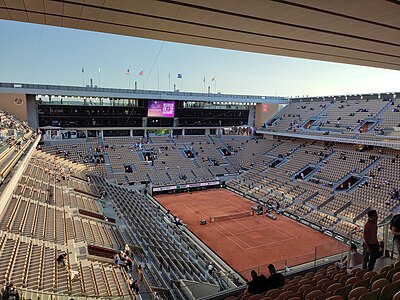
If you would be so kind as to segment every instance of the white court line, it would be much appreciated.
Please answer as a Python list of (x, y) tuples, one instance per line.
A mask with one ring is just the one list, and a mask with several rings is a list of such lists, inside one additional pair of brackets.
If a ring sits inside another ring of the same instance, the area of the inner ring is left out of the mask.
[[(288, 238), (295, 238), (299, 237), (295, 235), (284, 229), (272, 224), (270, 224), (269, 220), (266, 219), (266, 216), (263, 222), (262, 220), (263, 223), (267, 223), (268, 227), (273, 227), (273, 229), (277, 232), (282, 234)], [(227, 200), (223, 199), (224, 202), (233, 207), (243, 209), (243, 207), (241, 206), (235, 205), (234, 203), (230, 203), (229, 200)], [(242, 197), (239, 197), (244, 200), (249, 201), (249, 200)], [(240, 223), (244, 226), (246, 226), (242, 224), (243, 223)], [(281, 230), (278, 230), (279, 229)]]
[[(284, 242), (298, 238), (298, 237), (290, 233), (285, 230), (277, 230), (279, 227), (272, 225), (266, 219), (262, 219), (261, 223), (267, 223), (265, 228), (253, 229), (250, 228), (244, 224), (240, 222), (240, 219), (232, 219), (243, 227), (247, 229), (247, 232), (246, 230), (239, 232), (234, 233), (217, 223), (212, 224), (217, 226), (212, 227), (217, 231), (223, 236), (227, 238), (243, 250), (249, 250), (257, 248), (263, 247), (274, 244)], [(249, 233), (261, 230), (265, 230), (268, 229), (272, 229), (277, 233), (281, 234), (287, 238), (277, 241), (271, 242), (256, 246), (251, 246), (240, 238), (238, 235), (241, 234)], [(209, 216), (192, 204), (184, 204), (184, 208), (185, 207), (192, 212), (197, 215), (200, 213), (208, 218), (211, 216)], [(222, 199), (225, 203), (237, 209), (244, 209), (243, 207), (231, 204), (228, 200)], [(231, 236), (239, 240), (248, 247), (245, 248), (232, 239)], [(223, 214), (224, 212), (219, 208), (218, 210)], [(216, 211), (214, 208), (210, 210)], [(286, 235), (289, 234), (290, 236)]]

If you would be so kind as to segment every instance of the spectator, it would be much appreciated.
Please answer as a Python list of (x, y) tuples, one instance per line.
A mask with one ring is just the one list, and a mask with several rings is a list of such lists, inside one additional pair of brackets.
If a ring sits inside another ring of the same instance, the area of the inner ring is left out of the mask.
[(2, 296), (2, 300), (19, 300), (19, 295), (13, 283), (9, 283), (6, 287), (4, 292)]
[(364, 256), (363, 267), (364, 269), (368, 267), (368, 271), (373, 271), (376, 260), (379, 256), (379, 246), (377, 236), (377, 222), (378, 218), (376, 210), (369, 210), (368, 213), (368, 220), (364, 227)]
[(264, 275), (260, 275), (258, 276), (255, 270), (252, 270), (251, 273), (252, 280), (249, 282), (248, 283), (248, 287), (247, 289), (249, 293), (256, 294), (261, 294), (265, 292), (269, 289), (268, 281), (266, 277)]
[(212, 262), (210, 262), (208, 266), (208, 271), (209, 275), (211, 275), (212, 277), (214, 267)]
[(335, 263), (336, 268), (339, 270), (345, 267), (350, 270), (359, 267), (361, 267), (363, 262), (363, 255), (358, 252), (357, 246), (353, 243), (352, 242), (350, 249), (351, 252), (349, 257), (347, 257), (341, 262), (343, 263)]
[(119, 268), (120, 261), (120, 257), (118, 253), (116, 253), (113, 258), (114, 258), (114, 262), (117, 268), (118, 266)]
[(138, 280), (141, 281), (143, 280), (143, 271), (141, 265), (138, 265)]
[(132, 272), (133, 268), (133, 263), (132, 259), (128, 256), (126, 256), (126, 261), (125, 259), (126, 264), (126, 268), (127, 272)]
[(136, 293), (137, 295), (139, 292), (139, 285), (138, 281), (133, 279), (131, 275), (129, 275), (127, 282), (132, 292)]
[(66, 260), (65, 262), (67, 255), (67, 253), (63, 253), (59, 255), (56, 260), (57, 264), (58, 267), (61, 268), (66, 267)]
[(124, 249), (125, 253), (126, 256), (131, 257), (131, 250), (128, 244), (126, 244)]
[[(392, 233), (393, 237), (393, 241), (397, 248), (397, 251), (400, 251), (400, 214), (398, 214), (393, 217), (391, 221), (390, 226)], [(397, 256), (397, 261), (400, 261), (400, 255)]]
[(68, 272), (72, 281), (73, 281), (77, 278), (79, 277), (79, 272), (77, 271), (71, 270), (73, 269), (69, 266), (68, 265), (67, 270)]
[(270, 275), (268, 278), (269, 286), (270, 284), (271, 289), (273, 289), (281, 287), (285, 285), (285, 280), (283, 275), (279, 273), (277, 273), (274, 265), (273, 264), (269, 264), (267, 268), (268, 268)]
[(384, 241), (379, 241), (379, 252), (378, 257), (388, 257), (386, 258), (390, 257), (389, 251), (386, 249), (385, 251), (385, 246)]

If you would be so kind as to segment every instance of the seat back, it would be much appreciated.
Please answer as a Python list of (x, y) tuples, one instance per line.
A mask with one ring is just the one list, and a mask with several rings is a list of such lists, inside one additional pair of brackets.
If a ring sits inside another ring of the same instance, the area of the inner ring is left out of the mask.
[(361, 279), (358, 277), (352, 277), (348, 279), (347, 279), (345, 283), (345, 285), (347, 285), (351, 284), (351, 285), (355, 284), (355, 283), (360, 281)]
[(333, 295), (337, 295), (341, 296), (345, 299), (347, 299), (348, 295), (350, 292), (352, 288), (352, 285), (346, 285), (346, 286), (339, 288), (334, 291)]
[(378, 289), (380, 290), (385, 286), (389, 284), (389, 281), (385, 278), (381, 278), (377, 280), (371, 285), (371, 290), (373, 291)]
[(278, 300), (283, 300), (290, 295), (292, 295), (295, 293), (292, 291), (282, 291), (279, 295), (277, 299)]
[(394, 275), (392, 278), (392, 282), (396, 281), (400, 279), (400, 272), (398, 272), (395, 274)]
[(388, 265), (387, 266), (383, 266), (380, 270), (379, 272), (380, 274), (382, 273), (386, 273), (394, 268), (392, 267), (394, 266)]
[(320, 279), (317, 283), (317, 286), (322, 287), (324, 283), (325, 284), (327, 282), (328, 282), (332, 281), (328, 278), (322, 278), (324, 279)]
[(369, 278), (369, 279), (378, 274), (376, 273), (378, 272), (373, 271), (369, 271), (367, 272), (363, 275), (363, 279), (365, 279)]
[(360, 296), (361, 297), (357, 300), (378, 300), (379, 296), (380, 290), (376, 290), (374, 291), (368, 292)]
[(346, 282), (346, 281), (354, 276), (350, 275), (346, 275), (342, 277), (339, 281), (339, 283), (343, 284), (344, 286)]
[(400, 300), (400, 291), (398, 292), (394, 295), (392, 300)]
[(358, 300), (360, 296), (368, 292), (368, 288), (364, 287), (356, 287), (358, 288), (353, 288), (350, 292), (348, 296), (348, 299), (351, 300)]
[(380, 299), (383, 300), (391, 300), (394, 296), (400, 289), (400, 280), (395, 282), (394, 282), (383, 287), (380, 295)]
[(312, 291), (305, 296), (305, 300), (313, 300), (314, 298), (323, 294), (322, 290), (314, 290), (316, 291)]
[(354, 282), (353, 288), (360, 287), (364, 287), (369, 288), (369, 285), (370, 279), (368, 278), (361, 280), (355, 283)]
[(329, 300), (344, 300), (344, 298), (343, 297), (338, 295), (333, 295), (335, 296), (332, 296), (326, 299)]
[(325, 291), (333, 293), (338, 289), (342, 287), (342, 284), (338, 283), (335, 283), (331, 285), (327, 288), (327, 290)]
[(386, 278), (391, 282), (393, 282), (393, 277), (396, 273), (400, 272), (400, 268), (394, 268), (390, 270), (389, 270), (386, 275)]

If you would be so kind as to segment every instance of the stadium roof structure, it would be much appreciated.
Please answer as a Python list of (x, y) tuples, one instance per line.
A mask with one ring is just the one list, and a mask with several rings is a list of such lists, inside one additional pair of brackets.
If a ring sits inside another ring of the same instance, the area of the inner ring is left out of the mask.
[(0, 0), (0, 19), (28, 22), (131, 36), (237, 50), (326, 61), (400, 70), (400, 0), (341, 0), (329, 1), (307, 0), (232, 0), (226, 1), (204, 0)]
[(186, 92), (176, 91), (161, 91), (134, 89), (107, 88), (99, 87), (90, 87), (51, 85), (38, 84), (10, 83), (0, 82), (0, 93), (20, 93), (38, 95), (57, 95), (64, 96), (100, 97), (121, 98), (151, 99), (166, 100), (189, 101), (200, 101), (211, 102), (215, 101), (222, 102), (249, 103), (266, 103), (287, 104), (287, 98), (278, 96), (235, 95), (235, 94), (209, 93)]

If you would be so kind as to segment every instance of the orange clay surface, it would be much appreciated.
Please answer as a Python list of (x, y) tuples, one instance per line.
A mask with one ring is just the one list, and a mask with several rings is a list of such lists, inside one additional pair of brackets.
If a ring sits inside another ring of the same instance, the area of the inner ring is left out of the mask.
[[(209, 223), (210, 217), (225, 215), (248, 211), (255, 203), (225, 189), (212, 189), (205, 191), (199, 191), (191, 193), (169, 194), (159, 195), (155, 197), (158, 202), (182, 220), (194, 234), (238, 272), (247, 277), (250, 269), (268, 265), (270, 263), (275, 263), (277, 268), (281, 268), (285, 259), (288, 266), (292, 266), (309, 261), (314, 259), (316, 248), (318, 258), (337, 253), (342, 249), (346, 249), (345, 245), (326, 235), (281, 215), (277, 215), (277, 220), (272, 220), (263, 215), (258, 215), (213, 223)], [(201, 219), (208, 221), (206, 225), (198, 224)], [(263, 267), (257, 270), (266, 273)]]

